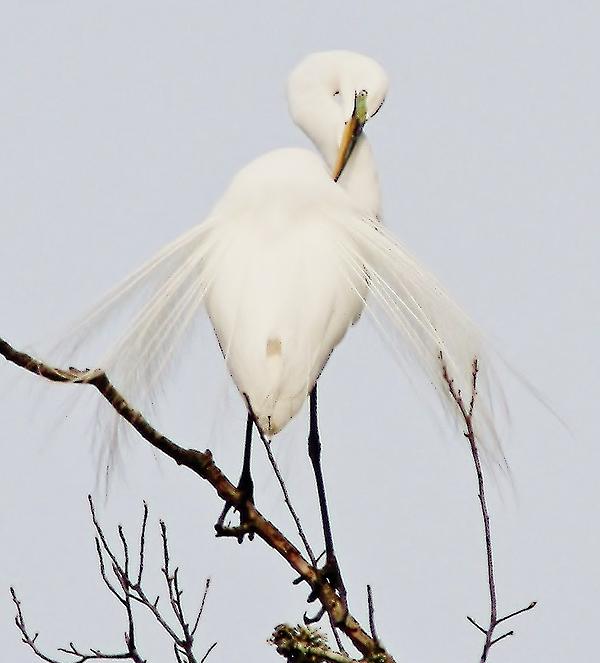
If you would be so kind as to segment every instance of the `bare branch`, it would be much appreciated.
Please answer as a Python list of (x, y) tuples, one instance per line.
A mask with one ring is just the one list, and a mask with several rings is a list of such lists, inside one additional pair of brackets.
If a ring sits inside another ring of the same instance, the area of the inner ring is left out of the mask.
[(477, 623), (474, 619), (469, 616), (467, 616), (467, 620), (480, 631), (485, 635), (487, 635), (487, 630), (485, 629)]
[(182, 655), (177, 644), (178, 643), (173, 643), (173, 649), (174, 653), (177, 663), (185, 663), (183, 660)]
[(20, 602), (13, 587), (10, 587), (11, 596), (17, 612), (15, 619), (15, 623), (22, 636), (22, 641), (30, 647), (37, 657), (49, 663), (61, 663), (43, 654), (37, 647), (36, 642), (38, 635), (37, 631), (33, 637), (30, 636), (24, 619)]
[[(65, 653), (73, 657), (69, 663), (86, 663), (87, 661), (110, 660), (131, 660), (135, 663), (145, 663), (142, 659), (134, 657), (130, 651), (113, 654), (105, 654), (96, 649), (90, 649), (88, 653), (81, 652), (71, 641), (68, 648), (59, 648), (58, 651)], [(38, 658), (48, 663), (64, 663), (59, 660), (51, 657), (46, 654), (39, 649), (36, 642), (39, 634), (36, 632), (34, 636), (30, 636), (29, 632), (26, 625), (20, 602), (13, 587), (10, 590), (11, 596), (17, 612), (15, 619), (15, 623), (22, 636), (22, 640), (32, 651)]]
[(314, 554), (303, 529), (300, 519), (292, 504), (287, 488), (273, 454), (270, 441), (266, 439), (262, 431), (258, 428), (259, 434), (265, 448), (266, 452), (284, 496), (284, 500), (295, 523), (296, 528), (305, 548), (312, 565), (316, 567), (316, 562)]
[(316, 567), (316, 562), (314, 554), (303, 529), (300, 519), (292, 504), (288, 491), (272, 451), (271, 444), (266, 438), (259, 425), (252, 408), (249, 398), (245, 395), (246, 404), (267, 454), (270, 463), (280, 486), (286, 505), (295, 525), (313, 567)]
[(465, 424), (464, 436), (468, 440), (478, 482), (478, 494), (484, 529), (487, 562), (488, 586), (490, 601), (490, 620), (488, 628), (484, 629), (472, 617), (467, 617), (468, 621), (485, 635), (485, 640), (481, 656), (480, 663), (486, 663), (491, 646), (513, 634), (513, 630), (495, 639), (493, 637), (494, 631), (498, 624), (535, 607), (536, 602), (532, 602), (526, 607), (501, 618), (497, 617), (497, 598), (494, 571), (493, 553), (490, 520), (485, 491), (483, 471), (479, 454), (478, 444), (474, 430), (473, 419), (477, 393), (477, 380), (479, 369), (478, 358), (474, 358), (472, 363), (471, 380), (471, 394), (468, 406), (466, 406), (460, 390), (456, 391), (453, 378), (450, 376), (441, 351), (439, 357), (441, 363), (443, 378)]
[[(291, 516), (294, 521), (297, 531), (302, 541), (312, 566), (316, 569), (318, 559), (316, 559), (303, 528), (301, 521), (292, 503), (284, 480), (272, 451), (271, 443), (264, 435), (256, 419), (248, 397), (244, 394), (248, 410), (252, 417), (257, 431), (266, 451), (268, 458), (280, 486), (286, 505)], [(338, 632), (338, 628), (331, 614), (328, 613), (328, 620), (339, 651), (343, 654), (347, 653), (344, 647)], [(304, 621), (306, 625), (320, 621), (326, 612), (325, 608), (322, 606), (317, 613), (315, 617), (310, 618), (304, 613)], [(299, 584), (295, 580), (293, 584)]]
[(144, 500), (144, 510), (141, 530), (140, 539), (139, 567), (137, 579), (136, 585), (140, 585), (141, 584), (144, 567), (145, 543), (145, 537), (148, 515), (148, 507), (146, 502)]
[[(129, 545), (122, 526), (118, 526), (118, 534), (122, 550), (122, 562), (113, 551), (97, 518), (93, 502), (89, 496), (90, 511), (95, 533), (94, 541), (97, 554), (100, 573), (104, 584), (123, 607), (127, 617), (127, 629), (124, 635), (124, 639), (127, 649), (122, 652), (107, 654), (98, 649), (81, 650), (71, 641), (67, 647), (62, 647), (57, 650), (69, 656), (69, 663), (85, 663), (98, 660), (129, 660), (135, 663), (146, 663), (138, 651), (137, 646), (133, 606), (134, 602), (142, 605), (151, 612), (165, 632), (173, 641), (173, 647), (176, 663), (197, 663), (194, 651), (194, 637), (206, 601), (209, 585), (207, 581), (203, 595), (200, 609), (194, 623), (194, 631), (190, 632), (181, 601), (183, 592), (180, 588), (178, 568), (172, 575), (169, 570), (170, 562), (166, 527), (161, 520), (161, 528), (163, 559), (163, 569), (172, 606), (182, 633), (178, 635), (158, 610), (158, 597), (151, 603), (141, 587), (141, 579), (144, 566), (145, 538), (148, 516), (148, 508), (145, 502), (140, 537), (139, 565), (135, 584), (130, 575), (132, 566), (130, 556)], [(11, 587), (11, 595), (17, 611), (15, 622), (23, 638), (23, 642), (29, 646), (36, 656), (47, 663), (64, 663), (44, 653), (36, 644), (37, 633), (31, 638), (26, 626), (20, 602)], [(115, 578), (112, 582), (106, 569), (105, 556), (111, 561), (110, 567)], [(214, 642), (200, 661), (205, 661), (216, 645)]]
[(219, 643), (215, 642), (208, 648), (208, 649), (204, 656), (203, 657), (200, 661), (200, 663), (205, 663), (205, 662), (210, 654), (217, 645)]
[(514, 630), (513, 632), (512, 630), (496, 638), (491, 641), (491, 645), (493, 645), (497, 643), (507, 637), (514, 635)]
[[(256, 427), (262, 442), (283, 494), (285, 502), (294, 521), (299, 535), (303, 543), (312, 565), (315, 569), (317, 566), (317, 561), (303, 529), (300, 519), (292, 504), (286, 485), (280, 471), (272, 450), (271, 443), (264, 435), (258, 425)], [(328, 613), (328, 619), (339, 650), (342, 654), (347, 654), (338, 632), (338, 628), (333, 620), (332, 616)], [(322, 618), (326, 611), (322, 606), (316, 616), (317, 617), (307, 621), (317, 622)], [(249, 409), (251, 404), (247, 400)], [(307, 622), (306, 616), (304, 621)]]
[(106, 573), (104, 559), (100, 542), (99, 538), (95, 536), (95, 544), (99, 565), (101, 576), (106, 586), (116, 599), (124, 605), (124, 599), (117, 591), (109, 580)]
[(379, 644), (379, 640), (376, 629), (374, 614), (374, 604), (371, 585), (367, 585), (367, 593), (368, 613), (370, 629), (371, 634), (375, 642)]
[(195, 635), (197, 629), (204, 609), (205, 605), (206, 598), (209, 590), (211, 581), (208, 577), (205, 583), (205, 587), (199, 610), (191, 632), (192, 636)]
[(537, 602), (533, 600), (527, 607), (520, 609), (501, 618), (497, 620), (496, 624), (498, 624), (530, 610), (536, 606)]
[[(377, 644), (352, 615), (331, 584), (323, 579), (316, 568), (308, 562), (288, 538), (258, 511), (254, 505), (247, 502), (243, 493), (237, 489), (215, 464), (210, 449), (202, 452), (180, 446), (159, 432), (136, 410), (128, 403), (101, 370), (86, 372), (84, 376), (75, 369), (63, 370), (49, 366), (14, 348), (0, 337), (0, 353), (9, 361), (35, 374), (55, 382), (88, 384), (96, 388), (121, 417), (131, 424), (147, 442), (179, 464), (186, 467), (211, 484), (221, 499), (239, 510), (242, 506), (247, 512), (246, 525), (270, 547), (286, 560), (289, 565), (310, 586), (335, 625), (348, 637), (361, 654), (369, 656), (378, 650)], [(156, 615), (156, 606), (146, 599), (143, 603)], [(382, 659), (387, 663), (393, 663), (393, 657), (385, 652)]]

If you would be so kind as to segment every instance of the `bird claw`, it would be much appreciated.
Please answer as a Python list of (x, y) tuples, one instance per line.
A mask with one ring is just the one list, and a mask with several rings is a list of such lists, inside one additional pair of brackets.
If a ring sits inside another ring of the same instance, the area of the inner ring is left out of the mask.
[(328, 559), (323, 567), (317, 571), (319, 578), (319, 580), (309, 595), (308, 602), (312, 602), (317, 598), (319, 590), (323, 583), (327, 581), (345, 604), (346, 600), (346, 589), (343, 582), (339, 566), (336, 558), (332, 557), (331, 559)]
[[(307, 599), (307, 603), (311, 603), (318, 599), (320, 590), (325, 583), (328, 583), (335, 591), (347, 610), (346, 597), (346, 590), (342, 580), (341, 575), (337, 561), (335, 557), (327, 562), (321, 569), (316, 569), (317, 579), (313, 585), (310, 593)], [(303, 621), (306, 626), (319, 622), (327, 612), (325, 606), (321, 606), (314, 616), (309, 616), (306, 611), (303, 615)], [(306, 580), (304, 577), (300, 576), (292, 581), (295, 586)]]
[[(314, 603), (319, 597), (320, 591), (324, 584), (328, 583), (336, 593), (346, 607), (346, 591), (337, 562), (335, 559), (328, 561), (321, 569), (316, 569), (317, 579), (313, 585), (307, 599), (307, 603)], [(320, 609), (315, 617), (307, 617), (305, 612), (305, 624), (314, 623), (322, 618), (323, 613)], [(300, 576), (291, 582), (295, 585), (299, 584), (306, 579)]]
[(252, 541), (255, 533), (248, 521), (244, 522), (241, 522), (239, 526), (229, 527), (231, 526), (225, 526), (220, 522), (215, 523), (214, 527), (216, 535), (216, 537), (230, 537), (237, 538), (239, 545), (243, 542), (245, 536), (247, 535), (249, 540)]
[[(245, 536), (247, 535), (249, 540), (253, 541), (255, 532), (249, 518), (247, 504), (254, 504), (252, 497), (250, 495), (241, 506), (237, 506), (230, 503), (226, 503), (217, 521), (214, 526), (216, 537), (230, 537), (237, 538), (239, 545), (243, 542)], [(225, 525), (225, 519), (228, 513), (233, 508), (238, 509), (240, 516), (240, 522), (238, 526), (229, 526)]]
[(319, 622), (325, 614), (325, 607), (322, 606), (318, 611), (313, 617), (309, 617), (305, 611), (303, 617), (303, 621), (306, 626)]

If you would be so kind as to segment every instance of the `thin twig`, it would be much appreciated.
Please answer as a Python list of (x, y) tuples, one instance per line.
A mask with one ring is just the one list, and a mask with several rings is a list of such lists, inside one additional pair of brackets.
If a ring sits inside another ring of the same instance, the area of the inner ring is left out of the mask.
[(485, 629), (477, 623), (474, 619), (469, 616), (467, 616), (467, 620), (486, 636), (487, 634), (487, 630)]
[[(253, 419), (260, 438), (265, 448), (268, 458), (273, 469), (283, 494), (284, 500), (293, 519), (300, 537), (313, 567), (317, 569), (317, 561), (303, 529), (300, 519), (292, 504), (286, 485), (280, 471), (272, 450), (271, 443), (264, 435), (259, 425), (250, 404), (249, 398), (245, 396), (248, 409)], [(329, 623), (335, 640), (339, 650), (343, 655), (347, 655), (340, 636), (338, 632), (338, 628), (331, 614), (327, 613)], [(319, 621), (327, 611), (323, 605), (317, 613), (315, 617), (308, 618), (305, 612), (304, 620), (305, 624), (315, 623)]]
[[(144, 567), (145, 537), (148, 515), (148, 508), (145, 502), (140, 538), (139, 564), (136, 583), (131, 578), (131, 566), (130, 549), (123, 527), (119, 525), (117, 531), (122, 550), (122, 561), (113, 551), (97, 518), (93, 500), (89, 497), (90, 512), (95, 533), (94, 539), (100, 573), (104, 583), (111, 593), (124, 608), (127, 618), (127, 630), (124, 635), (126, 651), (111, 654), (107, 654), (98, 649), (89, 648), (89, 652), (80, 650), (73, 642), (57, 650), (71, 657), (68, 663), (83, 663), (100, 660), (130, 660), (134, 663), (147, 663), (138, 652), (134, 619), (133, 602), (143, 605), (151, 612), (173, 642), (173, 649), (176, 663), (198, 663), (194, 653), (194, 636), (204, 608), (209, 586), (208, 580), (205, 587), (199, 612), (194, 623), (194, 629), (191, 633), (183, 610), (181, 599), (183, 592), (179, 584), (178, 568), (171, 574), (166, 525), (161, 521), (163, 561), (163, 573), (167, 582), (167, 589), (182, 635), (178, 635), (158, 610), (158, 597), (154, 602), (150, 602), (141, 586), (142, 572)], [(31, 638), (26, 626), (20, 602), (11, 587), (11, 595), (17, 611), (15, 622), (23, 638), (23, 642), (29, 646), (37, 657), (48, 663), (63, 663), (42, 652), (36, 644), (37, 633)], [(115, 579), (112, 583), (107, 572), (105, 556), (111, 561), (110, 565)], [(205, 660), (216, 645), (215, 642), (202, 657), (201, 662)]]
[(145, 537), (148, 515), (148, 507), (146, 502), (144, 500), (144, 508), (140, 539), (139, 567), (137, 579), (136, 585), (140, 585), (141, 584), (144, 567), (145, 543)]
[(501, 618), (497, 617), (497, 597), (494, 570), (493, 552), (490, 520), (485, 491), (484, 476), (479, 454), (478, 444), (474, 430), (473, 419), (477, 393), (477, 380), (479, 369), (478, 359), (474, 358), (472, 363), (471, 378), (471, 393), (468, 406), (466, 406), (460, 390), (457, 390), (454, 384), (454, 379), (450, 376), (441, 351), (439, 357), (442, 367), (443, 378), (447, 385), (451, 396), (458, 408), (466, 427), (464, 435), (468, 441), (477, 477), (479, 502), (484, 527), (489, 595), (490, 601), (490, 619), (488, 628), (484, 629), (472, 617), (467, 617), (468, 621), (485, 635), (485, 640), (481, 656), (480, 663), (486, 663), (490, 648), (495, 644), (507, 637), (513, 635), (513, 630), (493, 639), (494, 631), (498, 624), (533, 608), (537, 603), (533, 602), (526, 607)]
[(259, 425), (258, 421), (251, 406), (249, 398), (245, 395), (246, 404), (249, 412), (252, 418), (256, 429), (266, 451), (270, 463), (280, 486), (286, 505), (291, 516), (294, 521), (297, 531), (302, 541), (312, 566), (316, 568), (316, 560), (302, 526), (301, 521), (292, 503), (285, 483), (280, 471), (272, 450), (270, 441), (267, 440)]
[(208, 649), (204, 656), (203, 657), (200, 661), (200, 663), (204, 663), (212, 651), (217, 645), (219, 643), (215, 642), (208, 648)]
[(103, 554), (101, 544), (99, 538), (96, 536), (94, 540), (98, 559), (101, 576), (106, 586), (113, 595), (118, 601), (124, 605), (124, 601), (123, 597), (119, 594), (110, 581), (107, 576), (105, 566)]
[(368, 583), (367, 588), (368, 615), (371, 635), (375, 641), (379, 644), (379, 640), (376, 629), (374, 614), (374, 604), (372, 590), (371, 586)]
[[(287, 488), (273, 453), (270, 441), (266, 439), (262, 431), (258, 425), (256, 418), (250, 406), (249, 400), (246, 399), (249, 410), (253, 418), (260, 437), (283, 494), (284, 500), (293, 519), (300, 537), (313, 567), (317, 568), (317, 561), (303, 529), (300, 519), (292, 504)], [(337, 645), (340, 652), (345, 655), (347, 653), (344, 647), (332, 616), (328, 612), (328, 619)], [(319, 621), (326, 611), (323, 606), (317, 614), (319, 617), (313, 621)]]
[(316, 567), (316, 560), (314, 554), (303, 529), (300, 519), (292, 504), (286, 485), (281, 474), (275, 458), (273, 454), (270, 441), (267, 440), (262, 432), (258, 428), (260, 437), (263, 443), (269, 460), (281, 488), (284, 500), (295, 523), (296, 528), (305, 548), (312, 565)]
[(501, 618), (496, 621), (496, 625), (500, 624), (500, 623), (519, 615), (532, 609), (536, 606), (537, 602), (533, 600), (527, 607), (520, 609)]
[[(58, 648), (58, 651), (65, 653), (72, 657), (69, 663), (87, 663), (88, 661), (113, 660), (131, 660), (135, 663), (145, 663), (137, 653), (135, 649), (124, 652), (109, 654), (104, 653), (100, 650), (96, 649), (90, 649), (88, 653), (80, 651), (71, 641), (68, 647)], [(15, 623), (22, 636), (22, 640), (32, 651), (38, 658), (48, 663), (64, 663), (59, 660), (51, 657), (44, 653), (37, 645), (38, 633), (30, 637), (25, 621), (20, 602), (13, 587), (10, 590), (11, 596), (17, 612), (15, 619)]]
[(204, 610), (207, 595), (210, 587), (211, 579), (207, 578), (202, 598), (200, 607), (193, 627), (191, 633), (192, 636), (195, 635), (197, 629), (202, 615)]
[(491, 641), (491, 645), (493, 645), (507, 637), (514, 635), (514, 631), (510, 630), (512, 631), (507, 632), (501, 636), (500, 636), (496, 638)]

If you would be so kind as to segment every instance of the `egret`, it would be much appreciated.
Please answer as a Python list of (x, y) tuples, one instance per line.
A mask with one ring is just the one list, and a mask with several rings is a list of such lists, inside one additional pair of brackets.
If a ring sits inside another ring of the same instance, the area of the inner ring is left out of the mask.
[[(321, 156), (306, 148), (275, 149), (241, 169), (205, 221), (168, 245), (107, 296), (78, 327), (83, 339), (120, 306), (146, 293), (146, 300), (124, 334), (99, 364), (135, 404), (154, 385), (196, 313), (204, 306), (212, 323), (228, 369), (248, 408), (244, 460), (240, 486), (251, 500), (250, 454), (253, 423), (270, 439), (282, 430), (309, 398), (309, 452), (316, 478), (326, 545), (326, 566), (340, 588), (341, 582), (333, 548), (321, 467), (317, 415), (317, 380), (334, 349), (366, 308), (403, 357), (420, 366), (450, 412), (453, 406), (442, 380), (441, 357), (460, 389), (469, 387), (472, 359), (482, 352), (478, 330), (435, 280), (387, 231), (381, 222), (379, 184), (372, 151), (363, 128), (379, 112), (388, 91), (387, 75), (379, 64), (366, 56), (344, 50), (310, 54), (291, 73), (286, 90), (292, 119), (313, 142)], [(490, 427), (491, 415), (483, 397), (479, 400), (478, 425)]]

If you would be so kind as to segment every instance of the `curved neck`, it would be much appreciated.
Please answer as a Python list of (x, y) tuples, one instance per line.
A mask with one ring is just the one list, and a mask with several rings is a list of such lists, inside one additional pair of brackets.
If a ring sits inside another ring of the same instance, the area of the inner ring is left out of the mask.
[[(328, 170), (332, 172), (337, 158), (344, 126), (344, 118), (350, 116), (352, 108), (344, 110), (333, 98), (328, 98), (319, 105), (319, 114), (315, 115), (314, 108), (308, 107), (301, 103), (291, 104), (292, 114), (296, 123), (311, 140), (320, 152), (326, 162)], [(357, 141), (349, 160), (338, 181), (339, 185), (345, 188), (350, 196), (365, 214), (374, 217), (380, 216), (380, 189), (372, 149), (363, 131)]]
[[(379, 182), (375, 166), (375, 161), (371, 147), (363, 132), (359, 137), (348, 161), (338, 180), (338, 184), (344, 187), (356, 203), (370, 216), (376, 218), (380, 217), (380, 195)], [(330, 172), (333, 166), (328, 163)]]

